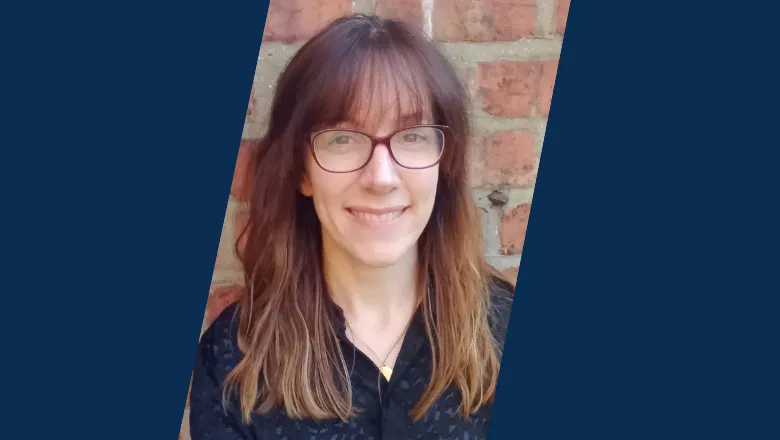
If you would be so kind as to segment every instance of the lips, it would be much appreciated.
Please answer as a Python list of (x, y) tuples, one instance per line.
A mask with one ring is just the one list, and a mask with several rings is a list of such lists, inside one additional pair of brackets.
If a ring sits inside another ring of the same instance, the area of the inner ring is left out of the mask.
[(348, 208), (347, 210), (356, 218), (363, 223), (376, 224), (389, 223), (398, 219), (403, 214), (407, 207), (395, 207), (393, 208), (378, 209), (360, 208)]

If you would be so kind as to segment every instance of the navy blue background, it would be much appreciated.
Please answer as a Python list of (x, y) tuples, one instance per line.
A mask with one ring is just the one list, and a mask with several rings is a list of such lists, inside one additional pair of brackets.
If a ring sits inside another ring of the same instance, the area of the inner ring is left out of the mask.
[[(8, 115), (21, 117), (4, 126), (7, 141), (3, 166), (15, 173), (6, 186), (4, 246), (13, 266), (4, 266), (4, 317), (10, 328), (3, 336), (3, 363), (13, 371), (3, 377), (11, 386), (2, 392), (14, 415), (0, 425), (0, 438), (177, 439), (198, 340), (267, 11), (267, 1), (250, 0), (226, 4), (193, 1), (69, 4), (61, 6), (37, 5), (27, 13), (30, 21), (15, 32), (16, 58), (2, 62), (15, 79), (5, 81), (11, 100)], [(21, 12), (14, 11), (4, 17), (18, 22)]]
[[(574, 1), (571, 8), (519, 278), (518, 290), (489, 438), (498, 439), (778, 438), (777, 361), (777, 138), (773, 131), (776, 108), (770, 25), (759, 20), (776, 16), (765, 9), (714, 6), (710, 1), (636, 6), (622, 1)], [(102, 3), (34, 4), (28, 11), (4, 9), (3, 114), (3, 251), (3, 353), (6, 405), (1, 438), (173, 438), (177, 436), (266, 13), (266, 2), (250, 1), (232, 5), (201, 2), (137, 2), (121, 6)]]
[[(780, 438), (778, 387), (778, 254), (778, 141), (771, 121), (777, 117), (776, 70), (768, 23), (759, 24), (759, 12), (706, 2), (635, 4), (629, 2), (572, 0), (519, 275), (519, 281), (488, 439), (761, 439)], [(739, 40), (734, 31), (742, 20), (751, 23), (751, 37)]]

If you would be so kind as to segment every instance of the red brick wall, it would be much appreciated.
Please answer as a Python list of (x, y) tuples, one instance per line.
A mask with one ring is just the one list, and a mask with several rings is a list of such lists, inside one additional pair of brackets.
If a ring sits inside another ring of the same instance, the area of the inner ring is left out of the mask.
[[(473, 198), (483, 210), (486, 259), (497, 268), (514, 277), (519, 266), (552, 95), (560, 51), (570, 0), (271, 0), (240, 149), (202, 330), (242, 292), (242, 272), (232, 248), (241, 220), (240, 209), (247, 190), (240, 184), (247, 153), (265, 128), (265, 116), (277, 77), (300, 44), (332, 19), (355, 12), (372, 13), (387, 17), (401, 18), (423, 28), (428, 35), (441, 43), (470, 91), (474, 132), (471, 151)], [(189, 440), (187, 425), (188, 410), (186, 406), (180, 439)]]

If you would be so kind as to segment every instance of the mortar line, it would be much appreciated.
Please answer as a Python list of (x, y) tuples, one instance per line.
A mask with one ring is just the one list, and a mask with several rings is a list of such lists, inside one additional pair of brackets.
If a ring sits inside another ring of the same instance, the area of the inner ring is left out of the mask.
[(422, 0), (422, 5), (424, 20), (424, 31), (426, 35), (430, 38), (434, 37), (433, 36), (432, 12), (434, 0)]

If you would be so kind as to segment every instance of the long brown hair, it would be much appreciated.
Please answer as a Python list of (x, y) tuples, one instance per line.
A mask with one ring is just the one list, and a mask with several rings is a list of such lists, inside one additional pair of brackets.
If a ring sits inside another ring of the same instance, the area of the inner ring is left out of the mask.
[(242, 416), (247, 422), (252, 412), (283, 408), (289, 417), (314, 419), (349, 418), (353, 413), (349, 374), (338, 340), (338, 330), (328, 313), (328, 294), (323, 275), (320, 225), (311, 199), (299, 194), (308, 146), (306, 138), (315, 128), (355, 119), (359, 104), (372, 96), (379, 82), (404, 91), (421, 115), (432, 111), (434, 123), (449, 126), (452, 134), (441, 159), (439, 183), (432, 216), (418, 242), (421, 277), (421, 310), (432, 351), (432, 377), (425, 393), (411, 414), (418, 420), (450, 386), (460, 391), (462, 414), (466, 417), (493, 399), (499, 367), (499, 353), (489, 325), (490, 303), (489, 284), (497, 272), (484, 262), (480, 219), (471, 194), (467, 172), (470, 133), (466, 91), (445, 56), (421, 32), (401, 22), (361, 14), (336, 20), (301, 47), (280, 76), (271, 106), (267, 131), (250, 159), (248, 221), (239, 238), (238, 251), (246, 273), (247, 295), (238, 303), (239, 346), (245, 356), (226, 379), (225, 400), (229, 389), (237, 388)]

